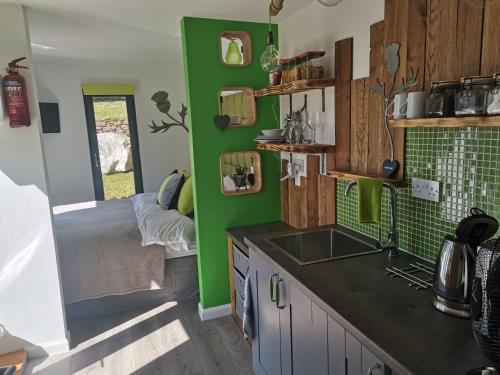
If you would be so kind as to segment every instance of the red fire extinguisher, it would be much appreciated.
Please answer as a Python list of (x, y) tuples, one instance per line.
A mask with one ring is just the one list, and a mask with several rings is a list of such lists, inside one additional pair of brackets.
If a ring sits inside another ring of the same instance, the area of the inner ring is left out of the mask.
[(7, 105), (7, 113), (10, 120), (10, 126), (14, 128), (16, 127), (27, 126), (31, 125), (28, 101), (26, 90), (26, 86), (25, 79), (19, 74), (18, 69), (21, 68), (28, 69), (28, 67), (17, 65), (17, 63), (25, 59), (25, 57), (12, 60), (8, 65), (7, 70), (8, 74), (4, 78), (4, 93)]

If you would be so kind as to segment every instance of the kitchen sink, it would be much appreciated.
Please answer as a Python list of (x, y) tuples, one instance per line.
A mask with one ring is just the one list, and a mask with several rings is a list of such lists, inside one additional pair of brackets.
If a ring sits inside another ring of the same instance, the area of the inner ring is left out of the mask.
[(333, 260), (358, 256), (380, 252), (383, 250), (376, 247), (374, 243), (370, 243), (357, 238), (350, 234), (335, 228), (328, 228), (276, 236), (269, 238), (268, 241), (288, 256), (301, 265), (305, 265)]

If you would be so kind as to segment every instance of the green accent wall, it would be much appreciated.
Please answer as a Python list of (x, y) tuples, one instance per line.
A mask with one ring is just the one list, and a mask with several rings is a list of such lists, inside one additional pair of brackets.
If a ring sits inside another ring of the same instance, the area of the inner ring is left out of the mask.
[[(268, 84), (268, 76), (260, 69), (259, 58), (265, 48), (268, 28), (268, 24), (193, 18), (183, 18), (181, 22), (186, 92), (189, 113), (190, 131), (190, 149), (194, 188), (194, 200), (198, 250), (198, 263), (201, 303), (204, 309), (229, 303), (228, 256), (226, 228), (280, 220), (280, 197), (279, 188), (280, 162), (278, 157), (272, 153), (261, 152), (263, 188), (260, 193), (237, 196), (225, 196), (221, 191), (219, 169), (219, 158), (223, 152), (248, 151), (255, 150), (254, 138), (265, 128), (278, 127), (272, 108), (279, 116), (279, 101), (277, 97), (258, 98), (257, 103), (257, 120), (255, 125), (249, 127), (229, 128), (224, 132), (218, 131), (213, 122), (213, 117), (218, 114), (218, 93), (222, 87), (241, 87), (262, 88)], [(246, 67), (224, 67), (220, 61), (219, 33), (229, 31), (248, 31), (252, 40), (252, 63)], [(276, 40), (278, 40), (277, 27), (273, 25)]]
[[(440, 250), (442, 241), (446, 234), (453, 234), (457, 223), (468, 214), (471, 207), (479, 207), (500, 220), (500, 129), (469, 127), (471, 128), (460, 128), (407, 129), (405, 152), (405, 179), (410, 186), (412, 177), (441, 181), (443, 190), (441, 202), (437, 203), (411, 197), (410, 187), (399, 189), (398, 210), (398, 227), (400, 234), (400, 247), (409, 252), (434, 262)], [(359, 224), (357, 213), (357, 189), (354, 189), (349, 197), (343, 196), (347, 181), (337, 181), (337, 221), (341, 224), (373, 237), (378, 237), (378, 225)], [(390, 215), (389, 193), (384, 190), (382, 216), (382, 232), (385, 239), (389, 225)]]

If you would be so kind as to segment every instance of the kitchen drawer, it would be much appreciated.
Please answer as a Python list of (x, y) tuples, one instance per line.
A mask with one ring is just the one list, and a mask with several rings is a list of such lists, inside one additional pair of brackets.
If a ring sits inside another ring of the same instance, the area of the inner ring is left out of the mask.
[(249, 260), (248, 258), (238, 247), (233, 244), (233, 254), (234, 268), (238, 270), (241, 274), (245, 276), (248, 272), (249, 266)]
[(241, 320), (243, 320), (244, 304), (243, 298), (237, 293), (235, 293), (235, 305), (236, 313)]
[(235, 271), (234, 274), (234, 287), (237, 293), (238, 294), (242, 297), (244, 297), (244, 286), (245, 282), (244, 278), (240, 275), (238, 271)]

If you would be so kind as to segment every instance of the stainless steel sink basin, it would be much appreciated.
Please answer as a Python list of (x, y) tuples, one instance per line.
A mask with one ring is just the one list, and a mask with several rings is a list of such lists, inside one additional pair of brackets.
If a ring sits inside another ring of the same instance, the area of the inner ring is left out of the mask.
[(349, 234), (334, 228), (328, 228), (283, 235), (269, 238), (268, 241), (294, 260), (301, 265), (305, 265), (315, 263), (381, 252), (382, 250), (375, 247), (374, 245), (359, 239)]

